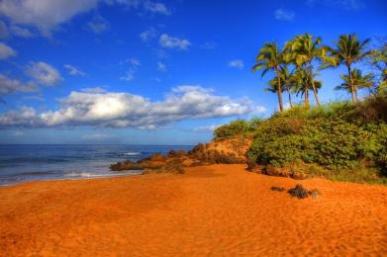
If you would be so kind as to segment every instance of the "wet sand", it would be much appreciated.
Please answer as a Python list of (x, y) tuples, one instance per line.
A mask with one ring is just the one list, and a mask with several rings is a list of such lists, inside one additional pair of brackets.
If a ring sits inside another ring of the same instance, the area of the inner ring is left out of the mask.
[(387, 256), (387, 187), (333, 182), (321, 179), (315, 179), (300, 181), (307, 188), (318, 188), (322, 194), (320, 198), (300, 200), (292, 198), (285, 192), (270, 191), (271, 186), (282, 186), (288, 188), (300, 182), (286, 178), (272, 177), (245, 172), (243, 165), (216, 165), (190, 168), (186, 175), (153, 174), (141, 176), (87, 180), (32, 182), (14, 186), (0, 188), (0, 256), (128, 256), (132, 257), (197, 256)]

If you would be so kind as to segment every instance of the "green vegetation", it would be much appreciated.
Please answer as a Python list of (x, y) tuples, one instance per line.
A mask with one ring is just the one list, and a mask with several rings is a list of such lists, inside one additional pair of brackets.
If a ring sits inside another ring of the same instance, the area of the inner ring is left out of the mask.
[(254, 140), (247, 154), (251, 162), (281, 168), (289, 168), (305, 174), (323, 176), (333, 179), (360, 182), (366, 182), (387, 183), (387, 95), (377, 95), (359, 103), (338, 102), (307, 109), (303, 106), (296, 106), (283, 112), (275, 114), (268, 119), (259, 122), (253, 121), (237, 121), (221, 127), (214, 131), (216, 139), (243, 134), (253, 136)]
[[(266, 120), (236, 121), (220, 127), (214, 131), (214, 139), (220, 139), (241, 136), (248, 136), (254, 139), (247, 154), (249, 170), (253, 170), (260, 164), (266, 174), (279, 175), (302, 178), (309, 175), (316, 175), (338, 180), (374, 183), (387, 183), (387, 42), (382, 42), (381, 47), (374, 49), (369, 48), (370, 39), (359, 40), (355, 34), (341, 35), (333, 48), (322, 44), (322, 39), (308, 34), (304, 34), (294, 37), (281, 48), (275, 43), (267, 43), (259, 51), (253, 71), (262, 70), (262, 76), (272, 72), (273, 76), (269, 81), (266, 90), (277, 94), (279, 111)], [(324, 85), (315, 78), (322, 69), (341, 66), (346, 67), (346, 72), (341, 75), (342, 82), (334, 89), (347, 91), (351, 96), (352, 102), (337, 102), (321, 105), (318, 94), (319, 89)], [(354, 65), (367, 60), (372, 72), (365, 74)], [(358, 92), (363, 89), (369, 90), (369, 97), (359, 101)], [(303, 97), (303, 104), (294, 105), (292, 98), (293, 94)], [(289, 109), (284, 109), (283, 92), (288, 94)], [(315, 106), (311, 107), (309, 94), (313, 93)]]
[[(332, 62), (334, 66), (342, 65), (346, 66), (347, 70), (346, 80), (347, 86), (351, 94), (353, 103), (354, 102), (358, 101), (358, 97), (357, 93), (359, 88), (353, 77), (356, 73), (353, 73), (352, 66), (356, 63), (371, 55), (372, 51), (364, 50), (370, 41), (370, 38), (363, 41), (359, 41), (355, 35), (341, 35), (335, 49), (330, 49), (331, 54), (332, 58)], [(359, 71), (356, 72), (359, 74)]]
[[(326, 176), (333, 179), (363, 182), (387, 182), (387, 46), (384, 41), (379, 48), (370, 49), (370, 39), (359, 40), (355, 34), (341, 35), (333, 47), (322, 44), (322, 39), (306, 33), (295, 37), (286, 43), (282, 49), (275, 43), (267, 43), (259, 51), (253, 71), (262, 70), (262, 77), (272, 71), (273, 75), (265, 91), (276, 93), (278, 98), (279, 112), (268, 119), (257, 123), (240, 120), (218, 128), (215, 132), (215, 138), (220, 138), (234, 136), (239, 134), (252, 136), (254, 140), (247, 154), (249, 158), (248, 164), (253, 170), (256, 164), (265, 165), (268, 174), (295, 174), (302, 178), (302, 174)], [(347, 91), (351, 96), (352, 102), (339, 102), (321, 105), (318, 94), (319, 89), (323, 86), (316, 78), (320, 70), (341, 66), (346, 67), (346, 72), (341, 75), (342, 82), (334, 89)], [(354, 65), (367, 60), (372, 72), (365, 74)], [(370, 97), (359, 102), (358, 91), (367, 88)], [(292, 94), (303, 97), (303, 105), (293, 105)], [(282, 95), (287, 92), (290, 109), (285, 110)], [(315, 107), (310, 107), (310, 94), (313, 92)]]
[(249, 121), (241, 120), (239, 120), (233, 121), (229, 124), (218, 127), (214, 132), (214, 138), (217, 139), (230, 138), (238, 135), (239, 136), (248, 136), (253, 134), (259, 126), (262, 120), (258, 118), (255, 118)]

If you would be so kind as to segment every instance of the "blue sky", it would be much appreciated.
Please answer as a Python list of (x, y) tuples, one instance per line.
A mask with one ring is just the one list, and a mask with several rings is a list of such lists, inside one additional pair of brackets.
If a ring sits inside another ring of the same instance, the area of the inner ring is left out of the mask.
[[(387, 2), (382, 0), (302, 0), (264, 1), (112, 0), (2, 0), (0, 7), (0, 143), (115, 143), (138, 144), (192, 144), (210, 139), (213, 128), (236, 118), (267, 117), (277, 108), (276, 96), (263, 90), (270, 75), (264, 78), (250, 70), (259, 49), (265, 42), (274, 41), (281, 44), (298, 34), (307, 32), (323, 38), (323, 43), (332, 45), (341, 33), (355, 33), (361, 38), (385, 38), (387, 23)], [(340, 68), (320, 72), (319, 78), (324, 83), (320, 95), (323, 102), (348, 99), (347, 93), (332, 90), (339, 82)]]

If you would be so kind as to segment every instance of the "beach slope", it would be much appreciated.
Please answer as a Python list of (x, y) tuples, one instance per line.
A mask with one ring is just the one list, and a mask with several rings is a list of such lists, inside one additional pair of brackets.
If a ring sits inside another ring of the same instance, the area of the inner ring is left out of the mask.
[(129, 256), (133, 257), (168, 256), (336, 256), (387, 256), (387, 186), (332, 182), (322, 179), (312, 179), (301, 181), (306, 188), (318, 188), (322, 194), (316, 199), (309, 198), (302, 200), (292, 198), (285, 192), (270, 191), (272, 186), (291, 187), (300, 182), (288, 178), (272, 177), (246, 172), (244, 165), (214, 165), (189, 168), (185, 175), (155, 174), (140, 176), (86, 180), (32, 182), (14, 186), (0, 188), (0, 256)]

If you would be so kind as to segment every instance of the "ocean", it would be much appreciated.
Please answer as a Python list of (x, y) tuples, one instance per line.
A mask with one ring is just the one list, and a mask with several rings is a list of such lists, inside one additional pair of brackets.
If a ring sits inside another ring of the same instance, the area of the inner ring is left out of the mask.
[(7, 185), (25, 181), (38, 180), (63, 179), (73, 179), (102, 177), (119, 176), (135, 174), (139, 174), (139, 171), (125, 171), (115, 172), (109, 170), (110, 164), (120, 161), (129, 160), (136, 161), (149, 156), (155, 153), (166, 153), (171, 150), (190, 150), (193, 146), (171, 145), (72, 145), (65, 144), (61, 145), (0, 145), (0, 185)]

